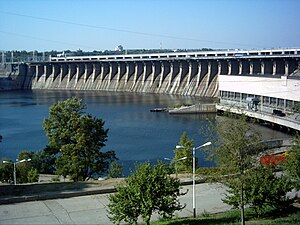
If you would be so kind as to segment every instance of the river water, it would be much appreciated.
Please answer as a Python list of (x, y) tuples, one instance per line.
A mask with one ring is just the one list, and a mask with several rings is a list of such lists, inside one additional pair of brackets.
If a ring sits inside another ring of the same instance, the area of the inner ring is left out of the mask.
[[(150, 109), (161, 107), (171, 107), (178, 103), (193, 103), (201, 101), (198, 97), (149, 94), (126, 93), (114, 92), (92, 91), (37, 91), (20, 91), (0, 92), (0, 134), (4, 138), (0, 146), (0, 159), (15, 159), (21, 150), (28, 150), (35, 151), (43, 149), (47, 143), (47, 139), (43, 130), (42, 125), (43, 120), (49, 116), (49, 107), (59, 100), (64, 100), (75, 95), (83, 100), (87, 106), (87, 112), (105, 121), (105, 128), (109, 129), (107, 142), (102, 151), (115, 150), (116, 154), (119, 159), (119, 163), (123, 164), (125, 175), (128, 174), (129, 168), (133, 168), (136, 162), (163, 160), (166, 158), (174, 158), (173, 150), (178, 143), (183, 132), (186, 131), (189, 137), (193, 139), (197, 147), (205, 142), (205, 138), (201, 136), (199, 130), (208, 125), (208, 120), (214, 120), (216, 115), (201, 115), (197, 114), (189, 115), (170, 115), (167, 113), (156, 113), (150, 112)], [(262, 132), (273, 138), (288, 136), (282, 133), (265, 128), (261, 128)], [(197, 152), (200, 166), (211, 166), (213, 162), (205, 161), (201, 152)]]

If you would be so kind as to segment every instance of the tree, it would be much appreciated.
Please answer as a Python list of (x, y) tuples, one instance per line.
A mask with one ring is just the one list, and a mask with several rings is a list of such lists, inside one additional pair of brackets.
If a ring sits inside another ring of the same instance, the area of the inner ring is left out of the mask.
[[(256, 168), (249, 170), (245, 173), (245, 178), (244, 189), (245, 193), (244, 200), (245, 198), (245, 203), (255, 210), (257, 217), (263, 215), (270, 210), (279, 210), (286, 207), (290, 203), (287, 198), (286, 195), (287, 192), (291, 191), (291, 182), (285, 175), (277, 176), (274, 174), (273, 167), (265, 168), (261, 165)], [(239, 191), (233, 184), (229, 184), (229, 192), (224, 200), (224, 202), (237, 208), (238, 208), (240, 199), (239, 198)]]
[(55, 164), (57, 169), (56, 173), (65, 176), (70, 175), (71, 179), (75, 181), (84, 180), (95, 174), (107, 173), (110, 163), (116, 159), (114, 151), (102, 152), (101, 149), (106, 145), (108, 129), (104, 129), (104, 121), (85, 113), (86, 106), (79, 98), (74, 97), (64, 101), (60, 101), (52, 106), (50, 108), (49, 118), (44, 120), (43, 126), (49, 141), (49, 145), (47, 153), (56, 157)]
[(135, 173), (131, 172), (130, 176), (125, 179), (125, 186), (121, 186), (117, 187), (117, 193), (109, 196), (110, 202), (108, 206), (109, 219), (115, 223), (119, 224), (123, 221), (132, 224), (137, 224), (138, 217), (141, 216), (146, 224), (150, 224), (151, 215), (155, 212), (157, 212), (165, 218), (171, 218), (176, 210), (180, 210), (184, 208), (176, 198), (181, 195), (180, 190), (180, 183), (178, 179), (170, 177), (165, 166), (160, 162), (152, 167), (150, 163), (144, 163), (137, 166)]
[(239, 206), (241, 210), (241, 223), (244, 224), (244, 202), (246, 171), (254, 166), (256, 159), (255, 157), (261, 149), (261, 137), (259, 133), (253, 129), (251, 125), (247, 121), (246, 116), (242, 115), (238, 119), (229, 118), (225, 118), (216, 124), (214, 128), (211, 129), (213, 135), (209, 135), (209, 139), (215, 144), (215, 148), (210, 149), (210, 157), (222, 168), (222, 172), (227, 174), (229, 176), (222, 176), (220, 181), (227, 185), (231, 190), (234, 188), (233, 192), (239, 200)]
[(293, 187), (299, 190), (300, 188), (300, 145), (300, 135), (296, 135), (294, 139), (294, 145), (292, 145), (292, 146), (289, 152), (288, 151), (287, 159), (283, 166), (285, 171), (293, 182)]
[[(23, 150), (18, 154), (18, 159), (21, 160), (25, 159), (26, 160), (31, 159), (31, 161), (27, 161), (20, 163), (16, 164), (17, 182), (18, 183), (25, 183), (32, 182), (28, 180), (28, 175), (30, 171), (34, 169), (34, 165), (32, 162), (32, 160), (34, 156), (34, 152), (33, 151), (29, 151)], [(38, 181), (38, 178), (37, 179)]]
[(54, 174), (55, 170), (56, 170), (55, 166), (55, 162), (56, 158), (52, 153), (51, 155), (51, 150), (48, 145), (45, 149), (36, 152), (33, 157), (32, 162), (35, 168), (37, 169), (38, 173), (47, 174)]
[(29, 183), (37, 182), (39, 179), (39, 175), (37, 169), (33, 168), (32, 168), (28, 171), (27, 175), (27, 179)]
[[(186, 132), (183, 132), (183, 133), (178, 144), (179, 145), (184, 147), (186, 148), (175, 149), (174, 151), (175, 155), (174, 159), (174, 163), (178, 172), (183, 171), (192, 171), (192, 160), (193, 156), (192, 155), (192, 151), (191, 151), (194, 146), (194, 141), (188, 137)], [(179, 160), (183, 158), (184, 157), (188, 157), (184, 160)]]
[[(0, 180), (1, 182), (5, 182), (8, 183), (13, 182), (13, 162), (10, 160), (5, 159), (0, 161)], [(3, 163), (3, 161), (8, 161), (12, 163)]]
[(123, 172), (123, 167), (122, 165), (115, 162), (112, 162), (110, 166), (109, 172), (108, 173), (108, 177), (111, 178), (117, 178), (122, 176)]

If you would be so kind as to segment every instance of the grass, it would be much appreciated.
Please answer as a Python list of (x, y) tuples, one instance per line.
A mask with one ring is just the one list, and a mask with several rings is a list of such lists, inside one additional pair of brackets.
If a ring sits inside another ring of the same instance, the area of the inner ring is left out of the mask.
[[(240, 225), (240, 212), (237, 210), (231, 210), (222, 213), (206, 215), (195, 218), (186, 218), (169, 220), (163, 221), (159, 221), (151, 223), (153, 225), (211, 225), (226, 225), (230, 224), (235, 225)], [(252, 210), (248, 209), (245, 216), (246, 218), (246, 225), (275, 225), (273, 224), (280, 225), (286, 225), (290, 224), (293, 225), (300, 224), (300, 212), (299, 208), (291, 208), (287, 212), (279, 213), (275, 213), (267, 217), (263, 218), (255, 218)]]

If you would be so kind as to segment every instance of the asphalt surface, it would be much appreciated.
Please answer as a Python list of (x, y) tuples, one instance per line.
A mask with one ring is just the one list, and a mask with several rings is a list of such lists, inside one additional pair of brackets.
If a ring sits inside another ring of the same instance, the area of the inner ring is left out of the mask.
[[(68, 198), (62, 198), (47, 200), (16, 203), (0, 205), (0, 224), (18, 224), (22, 225), (33, 224), (47, 224), (51, 225), (62, 224), (113, 224), (107, 216), (108, 194), (96, 194), (94, 195), (90, 195)], [(228, 210), (230, 207), (223, 203), (221, 199), (224, 198), (225, 188), (219, 184), (210, 184), (205, 183), (196, 185), (196, 211), (198, 216), (204, 213), (214, 213)], [(189, 217), (193, 215), (192, 200), (192, 185), (182, 186), (182, 191), (185, 192), (189, 190), (187, 194), (180, 197), (180, 202), (187, 205), (182, 211), (177, 211), (175, 214), (176, 217)], [(158, 215), (153, 215), (151, 220), (157, 220), (159, 219)]]

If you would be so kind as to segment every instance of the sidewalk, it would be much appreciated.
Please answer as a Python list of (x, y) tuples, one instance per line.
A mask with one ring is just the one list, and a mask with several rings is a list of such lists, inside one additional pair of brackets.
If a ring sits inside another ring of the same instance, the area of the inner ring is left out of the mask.
[[(17, 203), (0, 205), (0, 224), (54, 224), (52, 225), (61, 224), (112, 224), (107, 215), (108, 194), (91, 194), (84, 196), (52, 199)], [(213, 213), (225, 211), (230, 209), (230, 207), (223, 203), (221, 199), (224, 198), (225, 188), (219, 184), (210, 184), (205, 183), (196, 185), (196, 211), (198, 216), (204, 213)], [(189, 217), (193, 215), (192, 202), (192, 185), (182, 186), (182, 192), (186, 192), (188, 190), (187, 194), (180, 197), (179, 199), (182, 204), (187, 206), (181, 211), (175, 213), (175, 217)], [(159, 219), (158, 215), (153, 215), (152, 220), (157, 220)], [(85, 191), (97, 191), (89, 189)], [(67, 193), (62, 193), (63, 195)]]

